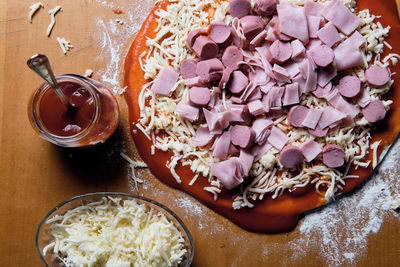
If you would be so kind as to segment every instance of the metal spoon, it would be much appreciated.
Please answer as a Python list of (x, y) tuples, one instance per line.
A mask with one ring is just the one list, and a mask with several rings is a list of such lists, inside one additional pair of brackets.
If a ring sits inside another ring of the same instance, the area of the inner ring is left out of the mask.
[(52, 70), (48, 59), (47, 56), (40, 54), (35, 54), (37, 55), (34, 55), (27, 61), (27, 65), (36, 73), (46, 81), (52, 88), (60, 99), (68, 109), (68, 110), (74, 107), (68, 100), (62, 91), (59, 85), (56, 80), (56, 79)]

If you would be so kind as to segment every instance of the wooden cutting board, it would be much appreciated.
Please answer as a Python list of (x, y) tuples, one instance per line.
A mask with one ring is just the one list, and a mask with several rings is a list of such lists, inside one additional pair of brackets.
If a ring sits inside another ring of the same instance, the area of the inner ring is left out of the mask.
[[(193, 266), (280, 266), (284, 265), (307, 266), (329, 265), (329, 259), (324, 258), (324, 252), (309, 245), (303, 247), (304, 255), (299, 258), (290, 242), (302, 237), (298, 228), (294, 231), (286, 234), (266, 235), (247, 232), (206, 208), (187, 195), (162, 184), (146, 171), (140, 172), (145, 182), (134, 191), (130, 184), (128, 166), (119, 156), (119, 151), (123, 150), (133, 157), (137, 155), (130, 137), (127, 108), (123, 99), (119, 98), (122, 115), (121, 128), (104, 146), (91, 149), (68, 150), (56, 147), (40, 139), (32, 129), (27, 118), (27, 103), (31, 93), (41, 84), (41, 80), (27, 68), (25, 62), (32, 55), (39, 52), (48, 54), (56, 74), (71, 73), (83, 74), (86, 69), (94, 69), (94, 78), (112, 88), (115, 81), (122, 83), (123, 60), (135, 35), (131, 33), (140, 26), (153, 5), (153, 1), (122, 0), (108, 1), (68, 1), (44, 0), (45, 8), (38, 11), (31, 24), (27, 21), (28, 8), (34, 1), (2, 0), (0, 4), (0, 178), (1, 184), (0, 205), (0, 266), (42, 266), (35, 248), (34, 238), (37, 226), (46, 213), (60, 202), (78, 194), (100, 191), (116, 191), (140, 194), (162, 202), (178, 214), (189, 228), (195, 241), (195, 255)], [(400, 221), (390, 214), (385, 220), (379, 232), (369, 236), (367, 248), (354, 264), (361, 266), (396, 265), (400, 259)], [(45, 34), (50, 18), (46, 12), (58, 4), (64, 9), (56, 17), (56, 25), (49, 39)], [(56, 42), (57, 35), (70, 41), (75, 46), (65, 57)], [(336, 234), (346, 239), (345, 232), (339, 229)], [(118, 24), (115, 19), (124, 21), (123, 25)], [(124, 12), (118, 16), (118, 9)], [(322, 239), (313, 242), (323, 243)]]

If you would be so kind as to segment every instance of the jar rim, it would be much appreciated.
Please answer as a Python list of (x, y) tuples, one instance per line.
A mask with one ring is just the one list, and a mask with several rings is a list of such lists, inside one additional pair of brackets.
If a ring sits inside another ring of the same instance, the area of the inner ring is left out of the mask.
[(71, 82), (76, 83), (84, 87), (90, 94), (93, 99), (94, 103), (94, 111), (91, 119), (88, 126), (81, 131), (76, 134), (68, 136), (62, 136), (54, 134), (47, 130), (40, 118), (39, 108), (42, 98), (47, 91), (52, 89), (49, 84), (45, 82), (36, 90), (31, 99), (29, 111), (31, 122), (36, 130), (38, 130), (40, 135), (49, 141), (57, 145), (64, 146), (69, 146), (79, 141), (88, 135), (99, 120), (101, 112), (100, 100), (99, 96), (97, 92), (97, 88), (90, 80), (85, 77), (79, 75), (73, 74), (64, 74), (55, 76), (58, 83), (67, 82)]

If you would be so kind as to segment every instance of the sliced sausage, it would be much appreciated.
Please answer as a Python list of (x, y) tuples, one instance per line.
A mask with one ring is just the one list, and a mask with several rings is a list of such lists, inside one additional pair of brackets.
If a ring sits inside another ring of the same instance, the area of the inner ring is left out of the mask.
[(264, 30), (264, 24), (263, 20), (260, 17), (256, 16), (250, 15), (241, 18), (240, 21), (244, 34), (247, 40), (251, 41), (253, 38), (257, 36), (260, 32)]
[(321, 46), (316, 46), (310, 51), (312, 59), (314, 60), (315, 64), (321, 67), (325, 67), (332, 63), (334, 59), (334, 53), (332, 49), (328, 46), (324, 45), (319, 45)]
[(209, 35), (212, 40), (218, 44), (222, 44), (226, 42), (230, 38), (231, 34), (231, 28), (222, 21), (214, 21), (211, 26), (209, 31)]
[(298, 147), (292, 146), (285, 146), (281, 151), (279, 156), (279, 160), (281, 164), (285, 167), (289, 168), (293, 168), (300, 165), (302, 163), (303, 159), (303, 155), (301, 151)]
[(193, 46), (193, 50), (199, 58), (203, 60), (206, 59), (216, 58), (218, 54), (219, 50), (218, 45), (208, 37), (204, 36), (199, 36), (195, 41)]
[(308, 132), (313, 135), (317, 137), (322, 137), (326, 136), (329, 130), (329, 127), (327, 127), (323, 129), (318, 125), (314, 128), (316, 129), (308, 129)]
[(327, 166), (331, 168), (335, 168), (343, 166), (345, 153), (343, 148), (337, 145), (327, 144), (323, 149), (323, 154), (322, 159), (323, 157), (323, 163)]
[(229, 14), (234, 17), (241, 18), (249, 14), (251, 9), (251, 4), (249, 0), (230, 0), (229, 3)]
[(182, 62), (180, 66), (180, 74), (181, 74), (183, 78), (187, 79), (188, 78), (193, 78), (197, 76), (196, 74), (196, 70), (197, 62), (198, 61), (189, 59), (182, 61)]
[(286, 61), (291, 57), (292, 53), (292, 48), (291, 43), (287, 42), (283, 42), (279, 40), (275, 40), (270, 47), (267, 52), (267, 57), (268, 61), (273, 64), (276, 63), (281, 64)]
[(372, 100), (362, 111), (362, 112), (364, 116), (369, 122), (373, 123), (381, 120), (385, 117), (386, 113), (386, 110), (381, 100)]
[(253, 145), (255, 140), (255, 134), (254, 129), (253, 131), (251, 127), (240, 125), (236, 125), (232, 127), (231, 132), (231, 141), (233, 144), (238, 146), (242, 148), (247, 148)]
[(379, 87), (380, 87), (386, 84), (390, 79), (388, 71), (384, 68), (379, 66), (373, 65), (375, 66), (372, 66), (365, 71), (365, 78), (368, 84), (372, 86)]
[(211, 94), (209, 89), (205, 87), (192, 87), (189, 91), (189, 103), (195, 106), (202, 107), (207, 106), (211, 98)]
[(243, 92), (243, 91), (249, 83), (249, 81), (247, 77), (239, 70), (232, 72), (231, 78), (227, 86), (230, 91), (235, 94), (239, 94), (239, 93)]
[(215, 81), (221, 78), (224, 68), (222, 63), (220, 60), (216, 58), (211, 58), (213, 59), (204, 60), (197, 63), (196, 70), (196, 74), (205, 82), (210, 82)]
[(190, 47), (192, 48), (197, 38), (202, 35), (207, 35), (207, 31), (204, 29), (197, 29), (192, 31), (188, 34), (187, 41)]
[(232, 73), (235, 70), (232, 68), (228, 67), (224, 69), (221, 80), (220, 81), (218, 87), (221, 89), (225, 89), (225, 88), (229, 81)]
[(262, 15), (265, 16), (269, 16), (273, 14), (276, 9), (277, 5), (277, 1), (275, 0), (256, 0), (255, 3), (255, 9), (257, 13)]
[(300, 105), (296, 105), (291, 108), (288, 114), (288, 117), (287, 117), (291, 125), (295, 126), (296, 127), (302, 127), (302, 123), (307, 115), (308, 111), (309, 110), (305, 107)]
[(346, 76), (342, 78), (339, 83), (339, 92), (342, 96), (350, 98), (352, 98), (358, 95), (361, 91), (361, 82), (358, 77), (354, 76)]
[(225, 67), (229, 67), (235, 69), (239, 68), (238, 67), (238, 63), (242, 61), (243, 61), (243, 54), (240, 48), (239, 48), (235, 46), (230, 46), (226, 48), (222, 56), (222, 63), (223, 63)]

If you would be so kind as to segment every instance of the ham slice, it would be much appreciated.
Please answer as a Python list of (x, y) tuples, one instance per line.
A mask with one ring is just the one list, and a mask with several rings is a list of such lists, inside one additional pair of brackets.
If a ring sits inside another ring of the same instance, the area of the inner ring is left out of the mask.
[(359, 49), (360, 46), (365, 42), (362, 36), (357, 31), (342, 43), (337, 46), (334, 50), (336, 64), (339, 71), (347, 69), (358, 66), (364, 63), (364, 61)]
[(282, 3), (277, 5), (278, 16), (279, 20), (279, 28), (282, 33), (292, 37), (301, 41), (305, 46), (309, 41), (309, 36), (307, 20), (305, 13), (304, 7), (301, 7), (286, 3)]
[(371, 98), (367, 91), (365, 89), (361, 89), (361, 93), (358, 95), (356, 99), (358, 104), (363, 108), (367, 106), (371, 101)]
[(255, 142), (261, 145), (262, 144), (266, 141), (268, 136), (269, 136), (270, 132), (269, 128), (273, 125), (273, 121), (264, 117), (257, 117), (253, 123), (252, 128), (255, 133)]
[(249, 0), (230, 0), (229, 3), (229, 14), (234, 17), (240, 18), (245, 16), (249, 14), (251, 9), (251, 4)]
[(291, 42), (292, 50), (292, 56), (291, 54), (292, 60), (302, 60), (305, 56), (305, 48), (303, 44), (303, 43), (298, 40), (294, 40)]
[(325, 129), (327, 127), (331, 126), (331, 125), (340, 121), (347, 116), (343, 113), (331, 107), (327, 107), (323, 112), (321, 116), (320, 120), (318, 124), (319, 125), (321, 129)]
[(269, 150), (273, 147), (267, 142), (266, 142), (263, 144), (253, 146), (251, 150), (251, 154), (254, 156), (254, 160), (257, 161)]
[(329, 4), (324, 7), (322, 14), (326, 19), (330, 21), (340, 30), (347, 35), (350, 35), (361, 24), (362, 20), (353, 13), (339, 0), (332, 0)]
[(254, 116), (259, 116), (257, 115), (265, 114), (266, 112), (265, 107), (264, 109), (264, 105), (260, 100), (257, 100), (247, 103), (248, 109), (251, 115), (252, 114)]
[(255, 8), (256, 12), (264, 16), (269, 16), (273, 14), (276, 9), (277, 1), (275, 0), (255, 0)]
[(191, 139), (191, 143), (196, 146), (205, 146), (209, 144), (212, 140), (214, 137), (215, 136), (211, 134), (206, 124), (202, 124), (204, 125), (200, 125), (195, 134)]
[(279, 150), (281, 150), (290, 139), (287, 135), (278, 128), (274, 126), (273, 126), (270, 134), (267, 140), (270, 144)]
[(153, 84), (150, 90), (156, 94), (157, 94), (165, 96), (171, 96), (172, 94), (172, 90), (178, 80), (179, 74), (172, 70), (167, 67), (162, 67), (160, 71), (155, 79)]
[(300, 102), (299, 91), (299, 86), (297, 82), (290, 84), (286, 85), (283, 100), (283, 106), (297, 104)]
[(275, 63), (272, 70), (276, 77), (278, 82), (282, 83), (284, 83), (282, 84), (291, 82), (289, 78), (290, 76), (286, 69)]
[(240, 162), (238, 158), (236, 157), (231, 157), (230, 159), (223, 161), (211, 164), (211, 171), (212, 175), (218, 178), (224, 186), (225, 188), (229, 190), (237, 186), (243, 182), (243, 177), (239, 175), (238, 171), (240, 167)]
[(254, 161), (254, 156), (250, 153), (243, 149), (241, 149), (240, 152), (239, 158), (238, 158), (240, 163), (239, 168), (239, 174), (242, 176), (248, 176)]
[(176, 112), (180, 113), (180, 115), (191, 122), (196, 121), (199, 119), (199, 108), (188, 105), (181, 102), (181, 103), (178, 104), (176, 108)]
[(318, 16), (309, 15), (307, 16), (308, 28), (310, 38), (318, 38), (317, 33), (324, 21), (324, 19), (323, 18)]
[(305, 13), (308, 16), (321, 16), (322, 11), (324, 7), (324, 5), (320, 3), (312, 1), (313, 0), (308, 0), (304, 3)]
[(328, 46), (331, 47), (337, 43), (342, 40), (336, 28), (333, 24), (332, 22), (329, 22), (317, 32), (317, 37), (324, 43)]
[(318, 143), (311, 139), (310, 139), (304, 143), (300, 146), (300, 148), (307, 162), (311, 162), (313, 160), (322, 152), (322, 148), (321, 147)]
[(321, 98), (325, 98), (325, 96), (329, 94), (332, 89), (332, 83), (328, 83), (325, 87), (318, 86), (316, 90), (312, 92), (316, 97)]
[(324, 87), (334, 78), (337, 76), (337, 70), (335, 66), (333, 65), (326, 66), (328, 67), (318, 69), (318, 78), (317, 82), (319, 86)]
[(229, 131), (225, 131), (222, 135), (217, 138), (214, 144), (213, 156), (218, 159), (223, 160), (227, 158), (229, 149), (231, 142), (231, 134)]
[(309, 109), (307, 114), (302, 123), (303, 126), (308, 128), (314, 130), (318, 124), (319, 121), (322, 115), (322, 111), (320, 110), (315, 109), (311, 108), (312, 109)]

